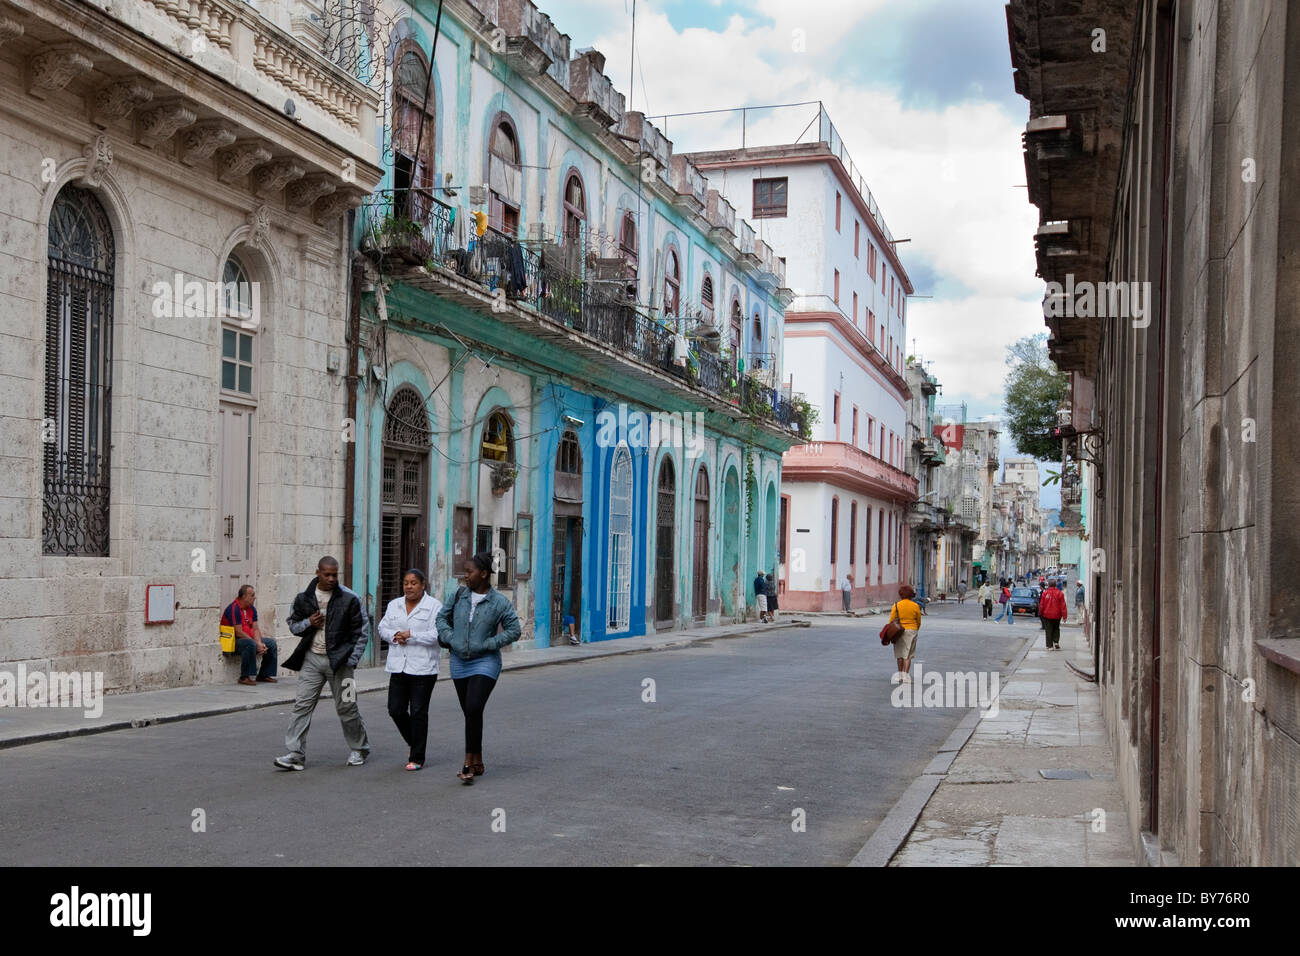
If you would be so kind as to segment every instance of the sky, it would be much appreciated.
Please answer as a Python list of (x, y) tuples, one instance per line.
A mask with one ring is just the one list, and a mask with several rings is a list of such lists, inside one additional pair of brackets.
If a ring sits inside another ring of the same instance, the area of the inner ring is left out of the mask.
[[(821, 100), (896, 237), (912, 240), (897, 247), (918, 295), (908, 305), (908, 353), (918, 355), (941, 383), (940, 405), (967, 404), (969, 420), (1001, 416), (1006, 347), (1021, 336), (1045, 331), (1033, 247), (1038, 211), (1028, 203), (1020, 138), (1028, 118), (1028, 103), (1014, 91), (1003, 0), (637, 0), (633, 67), (632, 0), (535, 0), (577, 50), (593, 46), (606, 56), (606, 73), (634, 108), (650, 116)], [(739, 113), (655, 120), (679, 151), (740, 146)], [(752, 112), (745, 121), (748, 145), (793, 142), (818, 112), (816, 106)], [(1055, 507), (1060, 495), (1046, 488), (1043, 504)], [(1003, 458), (1016, 454), (1004, 432)]]

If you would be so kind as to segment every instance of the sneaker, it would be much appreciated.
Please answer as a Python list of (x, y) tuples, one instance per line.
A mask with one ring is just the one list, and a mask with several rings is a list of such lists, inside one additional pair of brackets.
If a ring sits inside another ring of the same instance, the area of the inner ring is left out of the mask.
[(909, 674), (905, 673), (902, 676), (901, 681), (902, 683), (909, 684), (913, 683), (912, 679), (911, 679)]
[(367, 754), (355, 750), (350, 753), (347, 763), (348, 766), (361, 766), (366, 762)]
[(904, 676), (901, 672), (897, 672), (892, 675), (891, 680), (891, 685), (898, 685)]
[(305, 762), (293, 754), (287, 754), (277, 758), (273, 762), (276, 768), (289, 771), (300, 771), (305, 770)]
[(582, 642), (578, 639), (574, 638), (570, 638), (568, 643), (572, 646), (579, 646)]

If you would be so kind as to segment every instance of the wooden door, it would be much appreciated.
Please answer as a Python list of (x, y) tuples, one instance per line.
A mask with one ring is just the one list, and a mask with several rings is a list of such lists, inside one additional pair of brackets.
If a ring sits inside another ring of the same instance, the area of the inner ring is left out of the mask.
[(676, 595), (675, 578), (675, 518), (676, 500), (674, 467), (670, 458), (665, 458), (660, 469), (657, 492), (655, 580), (655, 623), (670, 624), (673, 618), (673, 608)]
[(254, 411), (249, 407), (222, 403), (220, 407), (220, 451), (219, 494), (220, 504), (216, 544), (216, 568), (221, 584), (221, 602), (223, 607), (233, 601), (241, 584), (255, 584), (254, 545), (255, 484), (253, 480), (254, 470)]
[(697, 475), (695, 494), (692, 599), (692, 613), (695, 618), (703, 618), (707, 611), (709, 564), (709, 539), (710, 520), (709, 509), (710, 501), (708, 475), (705, 469), (701, 468)]

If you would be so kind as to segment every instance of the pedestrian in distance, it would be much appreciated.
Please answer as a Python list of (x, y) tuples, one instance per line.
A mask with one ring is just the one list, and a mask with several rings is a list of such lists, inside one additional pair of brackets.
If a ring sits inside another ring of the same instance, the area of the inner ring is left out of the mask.
[(759, 570), (753, 583), (753, 589), (760, 622), (769, 622), (768, 605), (766, 585), (766, 580), (763, 572)]
[(403, 575), (403, 595), (390, 601), (378, 626), (379, 637), (390, 646), (384, 667), (389, 676), (387, 711), (409, 749), (406, 771), (419, 771), (425, 763), (430, 699), (438, 676), (440, 649), (437, 638), (436, 617), (442, 606), (440, 601), (426, 593), (426, 578), (422, 571), (413, 567)]
[[(245, 584), (240, 586), (235, 600), (226, 608), (221, 617), (221, 623), (234, 628), (236, 632), (235, 649), (241, 659), (241, 671), (238, 683), (242, 685), (254, 685), (259, 682), (277, 683), (278, 644), (274, 638), (265, 637), (261, 634), (255, 602), (256, 594), (252, 585)], [(259, 668), (257, 660), (260, 655), (263, 659)]]
[(982, 620), (987, 620), (992, 618), (992, 588), (988, 582), (984, 581), (980, 586), (978, 593), (978, 599), (981, 606), (982, 614)]
[(304, 770), (306, 740), (313, 714), (324, 685), (329, 683), (345, 739), (351, 749), (347, 764), (353, 767), (363, 765), (371, 749), (358, 706), (354, 673), (368, 642), (368, 619), (359, 596), (339, 583), (339, 562), (328, 554), (319, 560), (314, 579), (294, 599), (288, 622), (290, 632), (300, 637), (299, 645), (283, 666), (299, 672), (296, 696), (286, 737), (287, 754), (274, 760), (275, 767), (285, 770)]
[(1010, 599), (1010, 589), (1005, 580), (1000, 589), (999, 603), (1002, 605), (997, 616), (994, 620), (995, 623), (1001, 620), (1005, 614), (1009, 624), (1014, 623), (1014, 614)]
[(1081, 581), (1076, 582), (1075, 601), (1076, 612), (1081, 613), (1084, 603), (1084, 587)]
[(846, 574), (841, 581), (842, 601), (844, 614), (849, 614), (851, 611), (852, 590), (853, 584), (851, 575)]
[(966, 583), (964, 579), (959, 581), (957, 589), (958, 595), (958, 603), (960, 604), (964, 603), (964, 598), (966, 591)]
[(464, 583), (437, 616), (438, 643), (450, 650), (450, 672), (465, 719), (465, 760), (457, 779), (468, 784), (485, 773), (482, 755), (483, 716), (486, 703), (499, 678), (502, 667), (500, 648), (519, 640), (522, 628), (514, 608), (506, 597), (491, 587), (493, 561), (491, 553), (481, 552), (472, 557), (464, 567)]
[(777, 584), (772, 573), (767, 573), (765, 581), (765, 587), (768, 611), (768, 620), (770, 624), (776, 620), (776, 612), (779, 611), (778, 590)]
[(1046, 647), (1050, 650), (1060, 650), (1060, 630), (1062, 622), (1066, 620), (1067, 612), (1066, 600), (1063, 592), (1059, 586), (1059, 581), (1055, 581), (1044, 593), (1039, 603), (1039, 616), (1044, 625)]
[(890, 683), (913, 683), (909, 673), (911, 663), (915, 652), (918, 632), (921, 625), (921, 606), (915, 602), (916, 592), (911, 586), (903, 585), (898, 590), (900, 600), (891, 608), (890, 621), (897, 621), (903, 629), (893, 645), (898, 669)]

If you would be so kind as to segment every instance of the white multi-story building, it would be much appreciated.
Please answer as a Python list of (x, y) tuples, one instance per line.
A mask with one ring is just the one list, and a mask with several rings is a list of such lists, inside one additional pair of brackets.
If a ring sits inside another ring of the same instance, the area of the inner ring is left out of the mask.
[[(839, 145), (839, 136), (823, 110), (818, 117), (819, 134), (817, 142), (693, 153), (690, 159), (743, 218), (754, 223), (757, 235), (785, 255), (787, 282), (797, 295), (785, 314), (784, 368), (821, 371), (807, 399), (822, 410), (809, 443), (786, 452), (783, 465), (780, 566), (782, 606), (808, 610), (839, 609), (842, 576), (852, 575), (855, 605), (893, 597), (900, 582), (909, 579), (904, 514), (916, 495), (917, 481), (905, 471), (909, 388), (904, 378), (906, 298), (913, 290), (875, 200)], [(740, 316), (732, 314), (732, 341), (747, 334)]]

